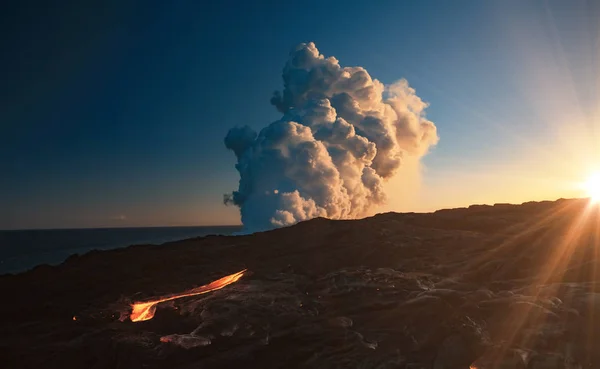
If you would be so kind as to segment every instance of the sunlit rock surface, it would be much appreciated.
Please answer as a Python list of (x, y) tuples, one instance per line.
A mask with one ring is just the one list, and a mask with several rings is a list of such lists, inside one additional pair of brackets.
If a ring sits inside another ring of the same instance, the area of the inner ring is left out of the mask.
[[(3, 368), (419, 368), (445, 369), (474, 368), (600, 368), (600, 258), (600, 214), (584, 200), (562, 200), (553, 202), (471, 207), (426, 214), (384, 214), (358, 221), (311, 220), (291, 227), (253, 235), (232, 237), (213, 236), (156, 246), (139, 246), (74, 256), (58, 267), (42, 266), (21, 275), (0, 277), (0, 287), (4, 297), (0, 306), (0, 354)], [(162, 302), (151, 320), (134, 323), (127, 319), (131, 302), (195, 288), (245, 268), (249, 272), (235, 283), (210, 293)]]

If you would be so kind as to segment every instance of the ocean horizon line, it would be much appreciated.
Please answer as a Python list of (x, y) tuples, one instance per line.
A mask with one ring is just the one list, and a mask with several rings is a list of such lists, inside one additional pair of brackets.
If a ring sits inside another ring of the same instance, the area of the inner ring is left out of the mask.
[(152, 226), (121, 226), (99, 227), (76, 227), (54, 228), (20, 228), (4, 229), (0, 229), (0, 232), (7, 232), (30, 231), (57, 231), (80, 230), (97, 230), (120, 229), (147, 229), (170, 228), (217, 228), (238, 227), (242, 227), (242, 224), (234, 224), (230, 225), (224, 224), (226, 225), (184, 225), (180, 226), (174, 225)]

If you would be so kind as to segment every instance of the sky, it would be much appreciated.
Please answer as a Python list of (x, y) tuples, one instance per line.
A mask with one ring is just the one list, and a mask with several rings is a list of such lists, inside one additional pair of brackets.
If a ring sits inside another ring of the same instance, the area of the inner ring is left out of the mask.
[(388, 84), (404, 77), (428, 105), (426, 117), (435, 123), (440, 140), (419, 165), (419, 178), (388, 182), (389, 202), (379, 211), (429, 211), (478, 203), (517, 202), (584, 196), (579, 184), (600, 166), (600, 4), (594, 1), (381, 1), (375, 2), (295, 1), (244, 2), (240, 1), (125, 1), (71, 2), (13, 1), (0, 12), (2, 82), (0, 86), (0, 229), (57, 228), (240, 224), (238, 208), (223, 205), (223, 195), (237, 189), (239, 174), (235, 169), (236, 157), (225, 148), (223, 139), (231, 127), (246, 124), (258, 131), (282, 116), (269, 102), (274, 91), (283, 89), (282, 70), (291, 49), (300, 42), (314, 42), (322, 54), (336, 57), (343, 66), (364, 66), (372, 77)]

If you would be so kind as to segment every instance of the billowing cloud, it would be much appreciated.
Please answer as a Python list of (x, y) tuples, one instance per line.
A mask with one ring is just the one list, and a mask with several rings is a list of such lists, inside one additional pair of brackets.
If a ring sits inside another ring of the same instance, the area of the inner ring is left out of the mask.
[(337, 59), (321, 55), (313, 42), (299, 45), (293, 49), (283, 70), (284, 90), (274, 94), (271, 102), (283, 115), (281, 119), (270, 124), (257, 133), (248, 126), (232, 128), (225, 138), (225, 146), (234, 152), (237, 158), (236, 168), (240, 174), (239, 189), (225, 196), (225, 202), (237, 205), (240, 209), (242, 221), (247, 231), (258, 231), (287, 225), (320, 216), (336, 219), (345, 219), (366, 216), (376, 206), (386, 202), (383, 183), (394, 176), (406, 156), (422, 157), (438, 140), (435, 124), (425, 118), (426, 105), (404, 79), (387, 86), (373, 78), (362, 67), (341, 67)]

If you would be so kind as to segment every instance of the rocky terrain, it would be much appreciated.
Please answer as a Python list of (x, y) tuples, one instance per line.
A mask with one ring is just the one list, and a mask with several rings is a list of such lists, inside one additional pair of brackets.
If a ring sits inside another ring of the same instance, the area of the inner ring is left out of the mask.
[[(429, 368), (435, 369), (484, 368), (600, 368), (600, 290), (599, 286), (600, 208), (582, 200), (561, 200), (552, 202), (470, 207), (425, 214), (382, 214), (362, 220), (336, 221), (319, 218), (279, 230), (244, 236), (212, 236), (155, 246), (139, 246), (74, 256), (58, 267), (41, 266), (23, 274), (0, 276), (0, 366), (5, 368)], [(129, 321), (130, 302), (192, 289), (243, 269), (249, 270), (239, 281), (207, 294), (160, 303), (153, 319), (141, 322)]]

